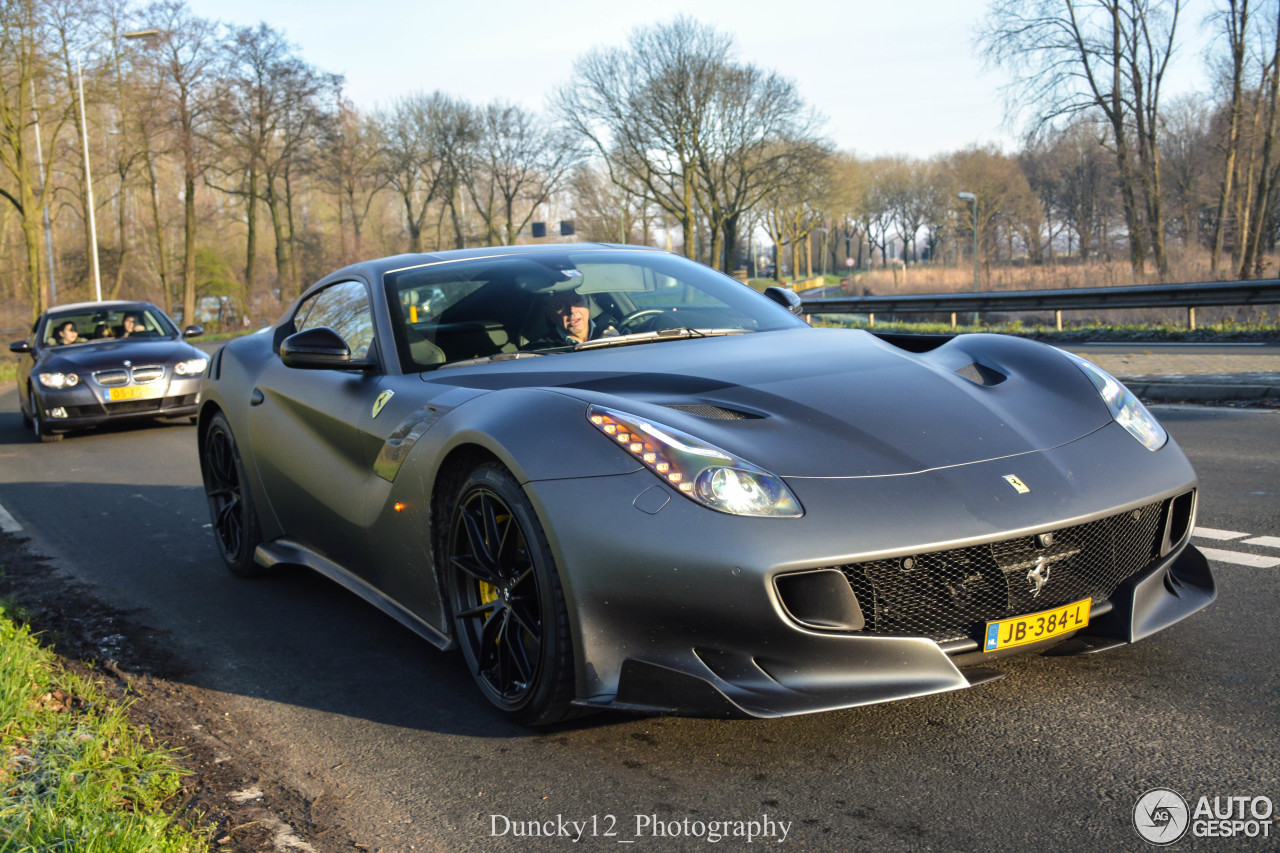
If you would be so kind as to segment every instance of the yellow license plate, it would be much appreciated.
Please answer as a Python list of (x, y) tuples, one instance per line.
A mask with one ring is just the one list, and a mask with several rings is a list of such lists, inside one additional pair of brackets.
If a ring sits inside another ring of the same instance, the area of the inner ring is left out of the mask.
[(155, 386), (128, 386), (124, 387), (105, 389), (103, 393), (105, 402), (114, 402), (150, 398), (162, 396), (162, 389)]
[(1061, 607), (1014, 618), (987, 623), (985, 635), (984, 653), (1036, 642), (1074, 631), (1087, 626), (1091, 607), (1091, 599), (1085, 599)]

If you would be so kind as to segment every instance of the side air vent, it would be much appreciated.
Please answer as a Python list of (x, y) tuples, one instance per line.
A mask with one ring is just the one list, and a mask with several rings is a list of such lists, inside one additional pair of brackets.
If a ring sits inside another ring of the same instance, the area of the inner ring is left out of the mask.
[(762, 416), (707, 404), (684, 405), (672, 404), (666, 407), (705, 418), (723, 420), (758, 419)]
[(959, 375), (979, 385), (990, 386), (1003, 382), (1008, 377), (997, 371), (975, 362), (954, 371)]

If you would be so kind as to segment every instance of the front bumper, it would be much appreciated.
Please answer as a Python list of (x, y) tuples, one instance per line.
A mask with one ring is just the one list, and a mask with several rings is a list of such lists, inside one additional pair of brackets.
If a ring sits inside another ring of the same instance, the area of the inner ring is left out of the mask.
[[(1111, 425), (1068, 445), (1023, 456), (893, 477), (788, 479), (807, 512), (800, 519), (750, 519), (711, 512), (666, 489), (648, 471), (586, 480), (537, 481), (526, 484), (560, 566), (578, 659), (577, 692), (579, 704), (689, 715), (769, 717), (844, 708), (953, 690), (999, 677), (975, 643), (942, 636), (900, 636), (854, 630), (820, 630), (799, 623), (780, 601), (775, 579), (793, 572), (851, 566), (927, 553), (969, 549), (1098, 521), (1187, 495), (1197, 486), (1193, 470), (1173, 442), (1155, 454), (1141, 449), (1119, 426)], [(1054, 644), (1065, 653), (1083, 653), (1142, 638), (1205, 607), (1216, 595), (1204, 556), (1186, 543), (1193, 518), (1185, 518), (1183, 532), (1094, 602), (1088, 629), (1021, 650), (1034, 653)], [(1017, 473), (1032, 492), (1018, 495), (1002, 477)]]
[(110, 403), (105, 398), (105, 389), (92, 382), (83, 380), (73, 388), (54, 389), (42, 388), (37, 391), (33, 402), (41, 411), (45, 428), (52, 433), (92, 428), (106, 423), (157, 417), (184, 417), (198, 414), (202, 376), (178, 376), (166, 377), (146, 386), (116, 386), (120, 388), (145, 387), (152, 396)]

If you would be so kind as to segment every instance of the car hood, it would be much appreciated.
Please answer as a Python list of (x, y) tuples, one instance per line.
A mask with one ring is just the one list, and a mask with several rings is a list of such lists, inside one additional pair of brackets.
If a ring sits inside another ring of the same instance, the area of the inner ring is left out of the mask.
[(694, 435), (785, 477), (844, 477), (897, 475), (999, 458), (1056, 447), (1093, 432), (1112, 421), (1108, 411), (1084, 373), (1051, 346), (1000, 335), (961, 335), (927, 352), (909, 352), (860, 330), (805, 329), (667, 342), (570, 353), (435, 371), (422, 375), (427, 382), (487, 389), (542, 387), (649, 418)]
[(55, 370), (63, 372), (89, 373), (98, 370), (121, 367), (126, 359), (135, 366), (171, 364), (177, 361), (205, 356), (202, 352), (183, 340), (168, 338), (106, 341), (48, 349), (41, 354), (40, 370)]

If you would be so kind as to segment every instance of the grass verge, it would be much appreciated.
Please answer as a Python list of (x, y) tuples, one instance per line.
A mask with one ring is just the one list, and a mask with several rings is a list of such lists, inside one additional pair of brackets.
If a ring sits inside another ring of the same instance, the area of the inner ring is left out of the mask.
[(0, 853), (69, 849), (107, 853), (208, 851), (208, 832), (180, 827), (165, 810), (182, 790), (182, 771), (169, 751), (155, 746), (147, 732), (132, 727), (124, 707), (110, 700), (95, 681), (64, 668), (54, 653), (38, 644), (11, 603), (0, 599)]

